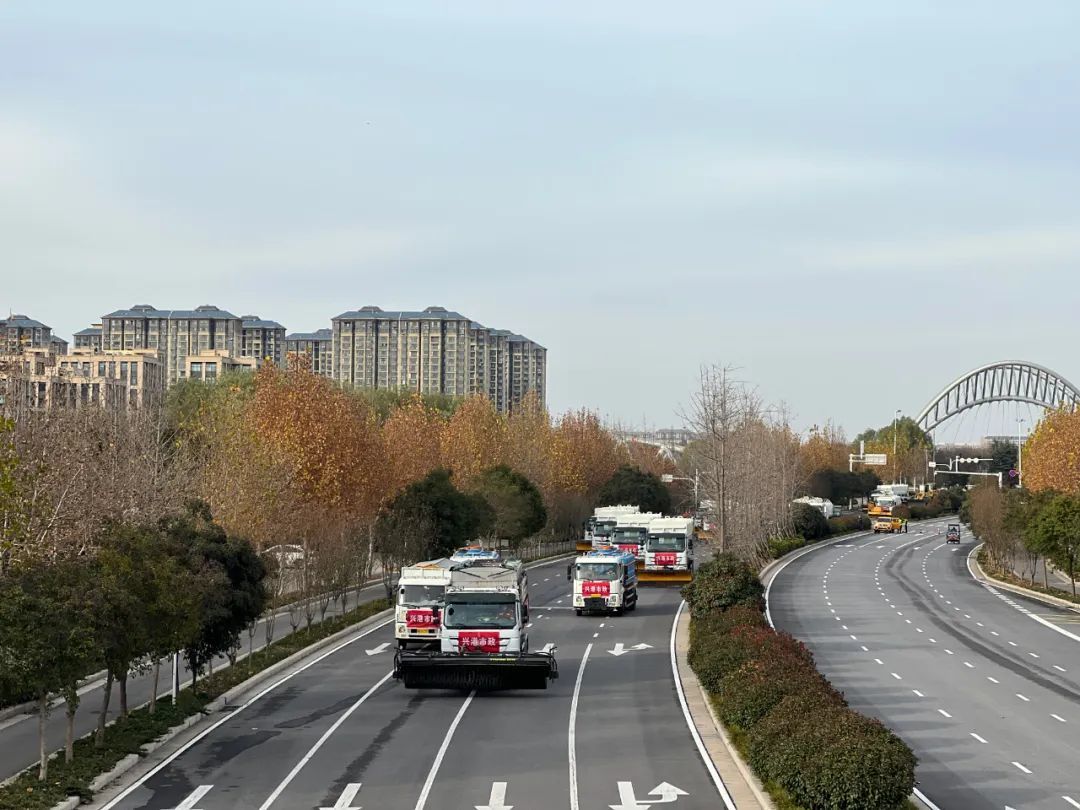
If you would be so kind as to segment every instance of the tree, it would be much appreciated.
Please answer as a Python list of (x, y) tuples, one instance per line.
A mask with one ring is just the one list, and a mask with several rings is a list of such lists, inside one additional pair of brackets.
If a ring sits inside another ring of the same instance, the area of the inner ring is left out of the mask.
[(866, 453), (881, 453), (888, 455), (888, 465), (885, 469), (896, 479), (912, 480), (917, 476), (926, 474), (926, 453), (934, 448), (929, 436), (914, 419), (904, 416), (895, 421), (895, 438), (893, 421), (878, 430), (868, 429), (856, 436), (851, 446), (853, 452), (857, 452), (861, 442), (865, 442)]
[(491, 530), (496, 538), (508, 540), (512, 548), (517, 546), (521, 541), (543, 529), (548, 517), (542, 496), (537, 486), (525, 476), (504, 465), (500, 465), (483, 472), (476, 485), (475, 492), (483, 497), (494, 513)]
[(829, 524), (821, 510), (805, 503), (793, 503), (791, 521), (793, 530), (800, 536), (809, 541), (816, 540), (828, 536), (830, 532)]
[(1047, 413), (1029, 437), (1023, 448), (1024, 486), (1034, 491), (1053, 490), (1080, 496), (1080, 412), (1062, 408)]
[(451, 417), (441, 438), (442, 466), (451, 471), (456, 482), (464, 488), (469, 488), (484, 471), (505, 461), (506, 418), (496, 411), (491, 401), (482, 396), (473, 396), (463, 401)]
[(622, 465), (601, 489), (597, 497), (597, 506), (627, 504), (636, 505), (644, 512), (657, 512), (663, 514), (669, 514), (671, 510), (671, 497), (670, 492), (657, 476), (628, 465)]
[(1045, 557), (1049, 558), (1059, 567), (1065, 570), (1070, 579), (1073, 597), (1077, 595), (1075, 578), (1077, 561), (1080, 556), (1080, 498), (1066, 493), (1059, 493), (1048, 500), (1039, 511), (1032, 528), (1031, 539)]
[(1005, 441), (998, 439), (993, 439), (990, 446), (989, 456), (992, 460), (989, 465), (988, 472), (1002, 473), (1002, 480), (1005, 486), (1016, 486), (1016, 480), (1007, 476), (1010, 471), (1016, 469), (1018, 460), (1018, 445), (1011, 441)]

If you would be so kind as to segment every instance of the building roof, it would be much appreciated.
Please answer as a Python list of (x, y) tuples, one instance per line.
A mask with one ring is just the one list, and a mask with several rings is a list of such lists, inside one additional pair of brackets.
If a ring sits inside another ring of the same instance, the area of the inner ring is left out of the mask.
[(28, 328), (38, 328), (51, 329), (47, 325), (21, 314), (14, 314), (0, 322), (9, 327)]
[(309, 333), (294, 333), (286, 335), (286, 341), (317, 340), (332, 340), (332, 332), (329, 328), (325, 328)]
[(280, 323), (268, 320), (264, 320), (255, 315), (246, 315), (242, 317), (242, 324), (243, 328), (279, 329), (285, 329)]
[(150, 305), (136, 305), (128, 309), (117, 310), (102, 317), (107, 318), (140, 318), (175, 319), (180, 320), (206, 318), (225, 319), (239, 319), (233, 314), (211, 305), (202, 305), (193, 310), (159, 310)]
[(342, 320), (454, 320), (472, 320), (455, 311), (450, 311), (443, 307), (434, 306), (428, 307), (422, 311), (385, 311), (378, 307), (369, 305), (356, 310), (343, 313), (331, 319), (335, 321)]
[(92, 326), (74, 333), (75, 337), (82, 336), (100, 336), (103, 330), (101, 326)]

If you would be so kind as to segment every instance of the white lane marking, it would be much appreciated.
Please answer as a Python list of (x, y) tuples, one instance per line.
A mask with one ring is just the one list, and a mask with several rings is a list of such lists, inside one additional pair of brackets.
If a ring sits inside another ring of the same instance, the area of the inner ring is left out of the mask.
[(914, 694), (918, 697), (922, 698), (926, 696), (918, 690), (912, 690)]
[[(725, 810), (737, 810), (712, 760), (711, 756), (706, 749), (690, 713), (679, 674), (675, 649), (676, 634), (679, 620), (686, 603), (683, 601), (676, 612), (670, 635), (669, 650), (673, 678), (677, 694), (684, 717), (701, 758), (707, 769), (714, 784), (724, 803)], [(571, 793), (571, 810), (577, 810), (576, 765), (574, 771), (574, 788)]]
[(177, 810), (197, 810), (196, 805), (213, 787), (213, 785), (200, 785), (185, 799), (174, 809)]
[(987, 744), (987, 740), (986, 740), (976, 733), (972, 732), (971, 735), (974, 739), (983, 744)]
[(913, 792), (926, 807), (930, 810), (942, 810), (938, 806), (931, 801), (918, 787), (913, 788)]
[(932, 643), (937, 643), (935, 638), (929, 638), (929, 641)]
[(995, 636), (999, 636), (1000, 634), (996, 631), (991, 631), (991, 634)]
[(1021, 763), (1016, 761), (1012, 761), (1014, 762), (1010, 763), (1026, 774), (1030, 774), (1033, 772)]
[(1041, 657), (1036, 653), (1032, 652), (1029, 652), (1028, 654), (1033, 657), (1037, 659)]
[(996, 684), (1000, 684), (1000, 681), (999, 681), (995, 678), (991, 676), (987, 676), (987, 679), (992, 682)]
[(390, 642), (385, 642), (378, 645), (374, 648), (365, 650), (365, 653), (369, 656), (373, 656), (379, 654), (383, 652), (390, 646)]
[(487, 805), (475, 806), (477, 810), (513, 810), (513, 806), (505, 805), (507, 786), (507, 782), (492, 782), (492, 784)]
[(1017, 647), (1018, 645), (1017, 643), (1012, 641), (1008, 641), (1008, 643), (1010, 646)]
[(1016, 697), (1020, 699), (1025, 702), (1030, 702), (1030, 699), (1022, 694), (1018, 693), (1016, 693)]
[(570, 810), (579, 810), (576, 750), (576, 722), (581, 686), (586, 665), (593, 646), (590, 642), (586, 648), (579, 667), (575, 682), (571, 705), (568, 734), (569, 783), (570, 787)]
[(883, 665), (883, 661), (881, 659), (877, 658), (874, 658), (875, 662), (880, 665)]
[(348, 783), (344, 789), (339, 798), (332, 807), (321, 807), (320, 810), (362, 810), (362, 808), (352, 806), (357, 794), (362, 787), (362, 783)]
[(846, 631), (849, 628), (845, 625), (842, 625), (842, 629)]
[(864, 645), (860, 645), (862, 650), (866, 652), (869, 652), (868, 648)]
[(857, 641), (857, 639), (855, 635), (851, 634), (850, 637), (853, 640)]
[(1062, 799), (1068, 803), (1072, 806), (1076, 808), (1080, 808), (1080, 802), (1077, 801), (1068, 796), (1062, 796)]
[(938, 713), (947, 718), (952, 718), (952, 715), (948, 713), (948, 712), (944, 710), (939, 708)]
[(604, 628), (606, 623), (602, 623), (598, 626), (601, 628)]
[(201, 732), (168, 756), (101, 808), (101, 810), (110, 810), (134, 791), (180, 756), (218, 728), (252, 705), (284, 683), (342, 649), (394, 622), (394, 618), (390, 618), (345, 641), (291, 672), (262, 690), (235, 709)]
[(1057, 665), (1053, 665), (1053, 668), (1061, 672), (1068, 672), (1065, 669)]
[(413, 810), (423, 810), (443, 760), (458, 726), (464, 714), (476, 695), (475, 689), (469, 693), (453, 720), (440, 746), (416, 804)]
[(555, 646), (553, 642), (547, 642), (541, 650), (542, 653), (551, 653)]
[(948, 649), (945, 649), (945, 652), (950, 655), (954, 655), (954, 652)]
[(349, 717), (378, 689), (392, 677), (393, 673), (389, 672), (366, 692), (336, 720), (308, 751), (262, 804), (258, 810), (267, 810), (326, 742)]
[(894, 672), (889, 674), (893, 677), (898, 680), (902, 680), (901, 676)]
[(1056, 720), (1062, 723), (1065, 723), (1066, 721), (1064, 718), (1056, 714), (1051, 714), (1050, 716)]
[(965, 661), (966, 662), (963, 662), (966, 667), (973, 669), (975, 668), (974, 665), (969, 662)]

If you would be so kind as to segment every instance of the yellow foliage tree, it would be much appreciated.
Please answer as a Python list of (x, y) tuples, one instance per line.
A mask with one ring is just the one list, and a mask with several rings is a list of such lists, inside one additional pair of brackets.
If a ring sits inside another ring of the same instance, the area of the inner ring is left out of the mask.
[(383, 443), (387, 453), (388, 486), (387, 493), (391, 497), (411, 482), (421, 479), (439, 466), (442, 453), (442, 438), (447, 426), (447, 420), (441, 413), (430, 407), (419, 396), (415, 396), (389, 413), (382, 427)]
[(1062, 408), (1048, 412), (1038, 424), (1023, 447), (1023, 482), (1025, 487), (1033, 491), (1055, 490), (1080, 496), (1080, 412)]
[(455, 411), (441, 436), (441, 454), (443, 465), (452, 472), (455, 484), (460, 488), (469, 488), (482, 472), (505, 461), (507, 429), (506, 418), (497, 412), (490, 400), (479, 396), (467, 398)]

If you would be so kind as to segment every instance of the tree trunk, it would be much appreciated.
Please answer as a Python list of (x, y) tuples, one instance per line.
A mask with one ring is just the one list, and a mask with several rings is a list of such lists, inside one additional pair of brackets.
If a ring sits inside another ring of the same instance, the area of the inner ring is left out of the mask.
[(99, 716), (95, 739), (95, 747), (100, 748), (104, 746), (105, 736), (105, 730), (111, 697), (111, 693), (113, 684), (113, 674), (110, 669), (107, 674), (102, 703), (102, 707)]
[(73, 749), (74, 741), (74, 726), (75, 718), (78, 706), (78, 697), (76, 689), (77, 684), (72, 684), (65, 695), (66, 722), (65, 745), (65, 762), (69, 763), (73, 761), (74, 755)]
[(129, 670), (125, 668), (118, 678), (120, 703), (121, 713), (121, 717), (126, 720), (129, 716), (127, 687)]
[(42, 691), (38, 696), (39, 712), (39, 781), (43, 781), (47, 780), (48, 762), (46, 739), (46, 720), (48, 713), (48, 691)]
[(153, 681), (152, 692), (150, 698), (148, 712), (151, 716), (155, 714), (156, 710), (157, 697), (159, 689), (159, 682), (161, 662), (161, 658), (155, 658), (153, 668)]
[(1047, 590), (1049, 589), (1048, 578), (1048, 561), (1044, 559), (1044, 586)]

